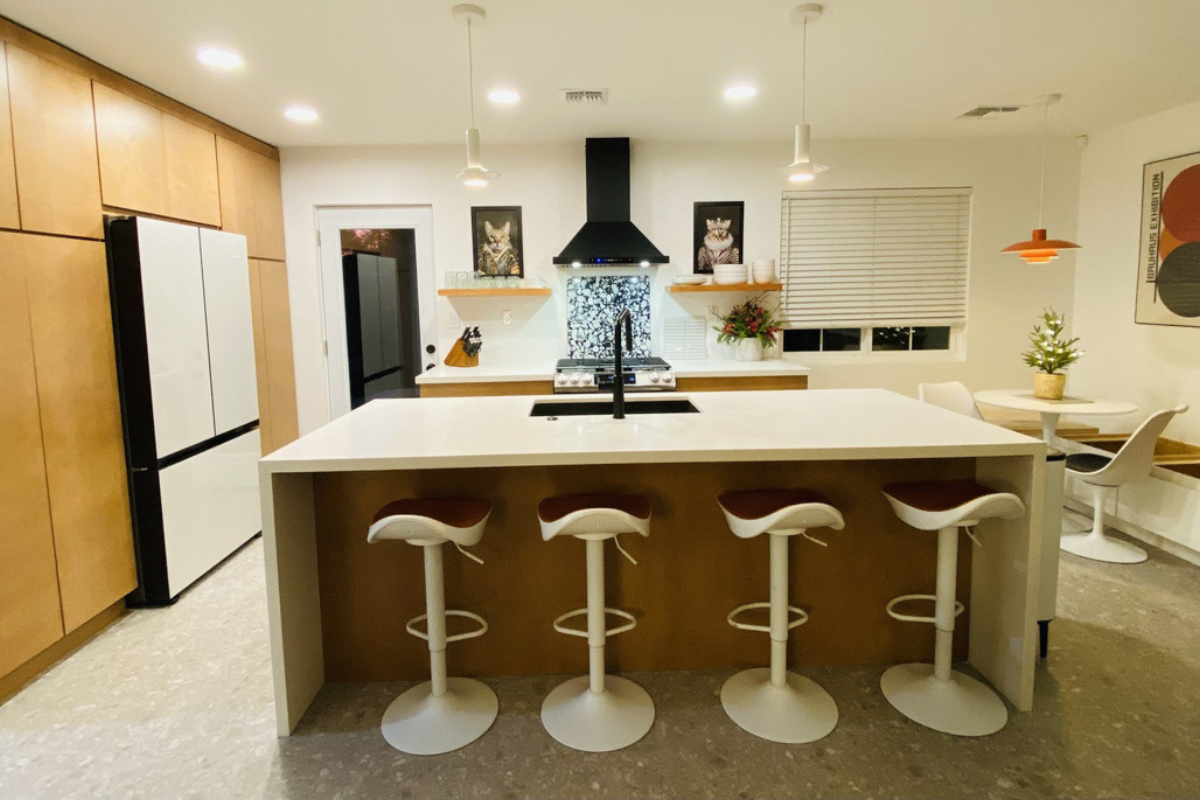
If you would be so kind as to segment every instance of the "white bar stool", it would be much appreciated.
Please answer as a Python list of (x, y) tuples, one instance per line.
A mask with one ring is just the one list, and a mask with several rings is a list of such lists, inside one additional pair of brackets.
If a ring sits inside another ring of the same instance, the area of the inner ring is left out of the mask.
[[(394, 539), (424, 548), (426, 614), (415, 617), (405, 625), (409, 633), (428, 642), (432, 679), (409, 689), (393, 700), (383, 715), (382, 730), (385, 740), (397, 750), (416, 755), (435, 755), (454, 751), (480, 738), (491, 726), (498, 715), (498, 700), (493, 690), (478, 680), (446, 676), (446, 644), (482, 636), (487, 630), (487, 622), (476, 613), (445, 609), (442, 545), (450, 542), (469, 558), (479, 563), (483, 562), (461, 548), (478, 544), (491, 511), (491, 503), (476, 499), (411, 499), (392, 502), (378, 512), (367, 534), (368, 543)], [(469, 632), (446, 636), (447, 616), (465, 617), (479, 623), (480, 627)], [(416, 627), (425, 620), (425, 633)]]
[[(545, 729), (557, 741), (576, 750), (592, 752), (608, 752), (626, 747), (640, 740), (651, 728), (655, 714), (653, 701), (643, 688), (628, 679), (605, 674), (605, 643), (607, 637), (633, 629), (636, 625), (636, 619), (628, 612), (605, 607), (604, 557), (603, 542), (612, 539), (620, 552), (634, 564), (635, 560), (619, 546), (616, 537), (623, 533), (649, 534), (650, 504), (644, 497), (633, 495), (576, 495), (547, 498), (539, 504), (538, 513), (543, 539), (547, 541), (558, 535), (571, 535), (586, 542), (587, 574), (587, 607), (560, 615), (552, 625), (560, 633), (587, 638), (589, 647), (589, 675), (567, 680), (551, 691), (543, 703), (541, 716)], [(568, 619), (585, 615), (587, 619), (586, 631), (563, 625)], [(607, 614), (622, 618), (624, 623), (606, 630)]]
[[(806, 490), (757, 490), (721, 494), (718, 501), (734, 534), (747, 540), (766, 532), (770, 537), (770, 602), (745, 603), (729, 613), (727, 621), (737, 629), (769, 633), (771, 641), (770, 668), (752, 668), (737, 673), (727, 680), (721, 691), (721, 702), (728, 716), (744, 730), (769, 741), (796, 744), (813, 742), (827, 736), (836, 726), (839, 717), (836, 703), (826, 690), (810, 679), (787, 670), (787, 647), (789, 631), (808, 621), (808, 613), (788, 604), (788, 545), (790, 537), (800, 535), (822, 546), (827, 544), (807, 533), (809, 528), (824, 527), (840, 531), (844, 526), (843, 516), (822, 494)], [(747, 610), (764, 608), (770, 610), (770, 624), (766, 626), (739, 622), (736, 617)]]
[[(996, 492), (969, 479), (886, 485), (882, 491), (899, 519), (919, 530), (938, 531), (936, 595), (913, 594), (896, 597), (887, 604), (887, 613), (897, 620), (935, 624), (936, 632), (934, 663), (904, 664), (891, 667), (881, 677), (881, 690), (892, 706), (910, 719), (932, 729), (959, 736), (985, 736), (1001, 730), (1007, 722), (1007, 710), (1002, 699), (982, 682), (952, 669), (952, 647), (955, 616), (963, 612), (963, 605), (955, 600), (959, 529), (977, 525), (981, 520), (997, 518), (1016, 519), (1025, 513), (1024, 503), (1015, 494)], [(934, 601), (935, 611), (933, 618), (895, 612), (897, 604), (915, 600)]]

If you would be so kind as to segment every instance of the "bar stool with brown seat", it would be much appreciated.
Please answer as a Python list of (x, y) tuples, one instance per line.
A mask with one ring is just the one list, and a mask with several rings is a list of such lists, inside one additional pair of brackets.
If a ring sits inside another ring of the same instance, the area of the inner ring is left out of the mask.
[[(770, 601), (745, 604), (733, 609), (727, 617), (729, 624), (738, 629), (769, 633), (771, 641), (770, 667), (743, 670), (727, 680), (721, 691), (721, 703), (731, 719), (746, 731), (770, 741), (796, 744), (817, 741), (832, 732), (838, 721), (838, 707), (827, 691), (810, 679), (787, 670), (787, 648), (789, 631), (809, 621), (807, 612), (788, 604), (788, 546), (791, 538), (798, 535), (826, 547), (825, 543), (807, 533), (810, 528), (843, 529), (845, 520), (821, 493), (797, 489), (744, 491), (725, 493), (717, 499), (735, 536), (747, 539), (766, 533), (770, 536)], [(737, 618), (744, 611), (769, 608), (769, 626), (739, 622)]]
[[(382, 730), (385, 740), (397, 750), (416, 755), (432, 755), (452, 752), (476, 740), (490, 728), (498, 714), (498, 700), (493, 690), (478, 680), (447, 676), (446, 645), (451, 642), (475, 638), (487, 632), (487, 622), (476, 613), (445, 609), (442, 545), (449, 542), (470, 559), (482, 564), (480, 559), (462, 549), (479, 543), (492, 508), (489, 502), (477, 499), (404, 499), (385, 505), (375, 516), (367, 537), (369, 543), (389, 540), (404, 541), (423, 548), (426, 603), (426, 614), (410, 619), (405, 628), (411, 634), (428, 642), (432, 679), (407, 690), (391, 703), (383, 715)], [(467, 617), (480, 625), (468, 632), (447, 636), (446, 627), (447, 616)], [(427, 624), (424, 633), (417, 627), (423, 620)]]
[[(589, 674), (568, 680), (552, 690), (543, 703), (541, 714), (544, 727), (554, 739), (573, 749), (592, 752), (606, 752), (624, 748), (640, 740), (652, 726), (655, 714), (653, 701), (643, 688), (630, 680), (605, 674), (605, 644), (607, 637), (631, 630), (636, 626), (636, 619), (626, 611), (605, 607), (604, 558), (603, 543), (610, 538), (621, 553), (633, 563), (638, 563), (617, 543), (617, 536), (624, 533), (649, 534), (650, 505), (646, 498), (636, 495), (573, 495), (548, 498), (539, 503), (538, 514), (543, 539), (548, 541), (556, 536), (571, 535), (586, 542), (587, 584), (587, 608), (565, 613), (554, 620), (553, 627), (558, 632), (588, 639), (589, 649)], [(587, 619), (586, 631), (564, 625), (567, 620), (585, 615)], [(606, 615), (620, 617), (624, 622), (612, 628), (606, 628)]]
[[(883, 493), (900, 520), (917, 529), (938, 532), (936, 595), (913, 594), (896, 597), (887, 604), (887, 613), (897, 620), (935, 624), (935, 663), (900, 664), (889, 668), (881, 678), (881, 690), (890, 703), (905, 716), (933, 730), (960, 736), (985, 736), (1001, 730), (1007, 722), (1007, 709), (1002, 699), (990, 688), (974, 678), (952, 670), (952, 646), (955, 617), (963, 611), (963, 605), (955, 600), (959, 528), (970, 528), (989, 518), (1018, 519), (1026, 512), (1023, 502), (1013, 493), (997, 492), (972, 480), (949, 480), (885, 485)], [(901, 603), (919, 600), (935, 602), (934, 617), (924, 617), (896, 612), (895, 607)]]

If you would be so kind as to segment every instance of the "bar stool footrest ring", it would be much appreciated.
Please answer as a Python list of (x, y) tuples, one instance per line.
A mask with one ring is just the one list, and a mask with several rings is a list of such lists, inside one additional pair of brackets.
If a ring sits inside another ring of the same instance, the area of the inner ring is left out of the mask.
[[(480, 627), (474, 630), (447, 636), (445, 641), (448, 643), (480, 637), (488, 631), (488, 623), (484, 618), (477, 614), (471, 612), (458, 610), (446, 610), (445, 615), (449, 617), (453, 616), (467, 618), (479, 623)], [(418, 624), (427, 620), (428, 615), (424, 614), (413, 618), (406, 623), (406, 631), (416, 637), (428, 641), (429, 637), (428, 633), (417, 628)]]
[[(894, 606), (906, 601), (923, 601), (936, 602), (936, 596), (927, 594), (909, 594), (895, 597), (888, 603), (886, 608), (887, 614), (893, 618), (901, 621), (927, 623), (932, 624), (936, 623), (936, 618), (932, 616), (921, 616), (902, 614), (894, 611)], [(954, 613), (955, 617), (963, 613), (964, 605), (956, 599)]]
[[(769, 602), (759, 602), (740, 605), (727, 614), (727, 621), (732, 627), (742, 630), (771, 633), (770, 625), (758, 625), (736, 621), (735, 617), (746, 611), (756, 609), (770, 609), (771, 605)], [(809, 618), (808, 613), (797, 607), (788, 605), (787, 609), (790, 615), (795, 617), (787, 623), (787, 629), (790, 630), (806, 623)]]
[[(553, 621), (554, 630), (563, 634), (587, 638), (589, 634), (586, 629), (576, 629), (561, 624), (567, 620), (575, 617), (584, 616), (588, 613), (588, 609), (582, 608), (563, 614)], [(613, 615), (628, 621), (626, 623), (615, 627), (606, 629), (604, 635), (608, 637), (631, 630), (637, 625), (637, 621), (633, 615), (625, 611), (608, 607), (604, 609), (606, 615)]]

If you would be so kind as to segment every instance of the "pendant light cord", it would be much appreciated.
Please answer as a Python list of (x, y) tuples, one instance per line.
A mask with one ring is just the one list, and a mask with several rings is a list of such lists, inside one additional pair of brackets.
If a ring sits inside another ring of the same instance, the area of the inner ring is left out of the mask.
[(1040, 229), (1044, 227), (1043, 222), (1046, 173), (1047, 144), (1048, 134), (1048, 113), (1050, 102), (1046, 101), (1043, 105), (1044, 112), (1043, 127), (1041, 169), (1040, 183), (1038, 227)]
[(469, 79), (469, 93), (471, 124), (471, 128), (476, 128), (475, 119), (473, 78), (473, 53), (472, 30), (472, 21), (468, 17), (467, 21), (468, 43)]
[(805, 124), (806, 120), (806, 88), (807, 84), (806, 75), (807, 53), (807, 26), (808, 20), (806, 16), (803, 21), (802, 30), (802, 54), (801, 77), (801, 125)]

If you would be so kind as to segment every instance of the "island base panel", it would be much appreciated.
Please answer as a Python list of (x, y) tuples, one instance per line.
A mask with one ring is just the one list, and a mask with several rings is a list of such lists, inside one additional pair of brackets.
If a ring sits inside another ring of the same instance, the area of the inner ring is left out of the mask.
[[(730, 627), (725, 617), (734, 606), (768, 599), (768, 536), (743, 541), (730, 532), (715, 498), (726, 490), (804, 486), (824, 493), (846, 516), (844, 531), (812, 530), (831, 544), (825, 549), (797, 536), (790, 541), (790, 601), (811, 613), (810, 621), (791, 632), (788, 664), (884, 664), (928, 660), (933, 651), (934, 626), (895, 622), (884, 607), (896, 595), (931, 592), (935, 581), (937, 534), (915, 530), (898, 521), (879, 490), (892, 481), (965, 478), (975, 475), (975, 459), (909, 461), (665, 464), (605, 466), (555, 466), (314, 474), (313, 483), (325, 680), (355, 682), (426, 679), (429, 658), (423, 642), (405, 633), (405, 621), (424, 612), (422, 550), (402, 543), (367, 544), (366, 530), (377, 509), (396, 498), (473, 496), (496, 503), (481, 543), (471, 551), (486, 561), (481, 566), (449, 550), (444, 561), (447, 606), (482, 614), (491, 626), (484, 637), (451, 645), (447, 654), (451, 675), (482, 676), (587, 672), (587, 648), (581, 640), (554, 632), (550, 622), (560, 614), (586, 605), (583, 543), (566, 536), (544, 543), (539, 532), (535, 507), (545, 496), (590, 492), (644, 493), (653, 507), (650, 537), (622, 536), (621, 543), (640, 562), (635, 567), (606, 544), (607, 604), (634, 613), (639, 626), (607, 641), (608, 671), (741, 669), (769, 664), (770, 638)], [(958, 570), (958, 599), (969, 605), (973, 547), (964, 539)], [(970, 614), (961, 616), (955, 635), (955, 659), (966, 659)], [(979, 529), (985, 548), (992, 535), (992, 523)]]

